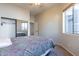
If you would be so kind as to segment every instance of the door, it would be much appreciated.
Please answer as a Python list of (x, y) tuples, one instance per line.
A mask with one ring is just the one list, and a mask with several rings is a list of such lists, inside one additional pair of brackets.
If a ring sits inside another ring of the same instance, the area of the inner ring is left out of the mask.
[(16, 35), (15, 30), (15, 20), (2, 19), (1, 21), (0, 30), (0, 37), (11, 38), (15, 37), (15, 33)]

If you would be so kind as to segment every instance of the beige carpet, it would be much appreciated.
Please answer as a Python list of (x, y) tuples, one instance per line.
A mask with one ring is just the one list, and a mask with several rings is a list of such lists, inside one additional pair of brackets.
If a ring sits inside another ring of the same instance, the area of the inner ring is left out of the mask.
[(71, 54), (66, 50), (62, 47), (58, 45), (56, 45), (55, 50), (59, 57), (60, 56), (72, 56), (72, 54)]

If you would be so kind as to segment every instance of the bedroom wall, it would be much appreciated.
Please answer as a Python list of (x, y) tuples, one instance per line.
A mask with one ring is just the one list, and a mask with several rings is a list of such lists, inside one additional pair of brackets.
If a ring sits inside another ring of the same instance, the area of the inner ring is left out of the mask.
[(56, 6), (44, 12), (39, 14), (39, 15), (36, 16), (36, 19), (39, 19), (37, 21), (39, 25), (38, 28), (39, 26), (39, 35), (41, 36), (50, 37), (57, 38), (52, 40), (57, 44), (61, 45), (62, 46), (67, 50), (74, 55), (78, 55), (79, 57), (79, 35), (68, 34), (62, 33), (63, 31), (62, 32), (63, 26), (63, 16), (62, 18), (63, 15), (62, 14), (63, 10), (69, 6), (71, 4), (64, 4), (63, 6), (62, 4), (60, 8), (60, 6)]
[(37, 36), (39, 35), (39, 31), (38, 24), (38, 19), (37, 21), (35, 17), (34, 29), (34, 35)]
[(61, 25), (61, 17), (62, 19), (61, 14), (62, 16), (61, 11), (61, 6), (57, 6), (59, 5), (55, 6), (41, 13), (36, 16), (36, 19), (38, 23), (38, 30), (39, 36), (47, 37), (50, 38), (48, 37), (53, 38), (54, 43), (60, 42), (59, 41), (59, 39), (58, 39), (62, 31), (62, 29), (60, 25)]
[(25, 9), (16, 5), (12, 4), (9, 4), (5, 3), (7, 4), (0, 4), (0, 17), (3, 16), (3, 17), (7, 17), (16, 19), (25, 20), (29, 20), (30, 18), (30, 13), (28, 12), (31, 12), (27, 9)]
[(62, 34), (61, 37), (61, 41), (59, 45), (63, 46), (66, 50), (68, 50), (71, 54), (75, 56), (79, 56), (79, 35), (67, 34)]
[[(79, 35), (73, 34), (68, 34), (62, 33), (60, 37), (61, 37), (61, 38), (60, 42), (61, 40), (60, 45), (62, 46), (68, 50), (68, 51), (74, 55), (75, 55), (79, 56)], [(68, 5), (63, 5), (62, 8), (65, 8), (69, 5), (67, 4)]]
[(36, 28), (35, 24), (36, 26), (35, 21), (35, 17), (32, 15), (30, 15), (30, 22), (31, 20), (30, 27), (30, 31), (31, 35), (35, 35), (35, 26)]
[[(38, 18), (36, 21), (36, 16), (34, 15), (35, 16), (31, 15), (30, 20), (32, 24), (33, 22), (33, 27), (35, 27), (31, 29), (31, 32), (34, 33), (35, 36), (38, 36)], [(33, 29), (33, 30), (32, 31), (32, 29)]]
[[(28, 9), (23, 8), (13, 4), (7, 4), (7, 3), (6, 4), (0, 4), (0, 17), (2, 16), (2, 17), (14, 18), (14, 19), (25, 20), (25, 21), (30, 20), (30, 11)], [(4, 35), (7, 36), (7, 34), (4, 34), (4, 32), (6, 31), (7, 28), (4, 28), (4, 29), (2, 27), (4, 27), (0, 25), (0, 37), (4, 37)], [(0, 18), (0, 24), (2, 19)], [(5, 29), (5, 31), (3, 31)], [(2, 28), (2, 29), (1, 28)], [(8, 32), (9, 33), (9, 32)]]

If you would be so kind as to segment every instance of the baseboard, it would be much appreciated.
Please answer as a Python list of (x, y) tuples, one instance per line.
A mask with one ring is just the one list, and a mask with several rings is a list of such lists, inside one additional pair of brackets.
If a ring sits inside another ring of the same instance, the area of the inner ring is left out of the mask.
[(61, 46), (62, 47), (74, 56), (76, 56), (76, 55), (64, 46), (65, 45), (59, 44), (55, 44)]

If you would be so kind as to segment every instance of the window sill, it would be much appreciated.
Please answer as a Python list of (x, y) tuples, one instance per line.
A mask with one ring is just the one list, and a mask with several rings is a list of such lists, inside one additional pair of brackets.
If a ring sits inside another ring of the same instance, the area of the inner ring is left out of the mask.
[(61, 33), (64, 35), (75, 36), (79, 36), (79, 34), (75, 34), (65, 33)]

